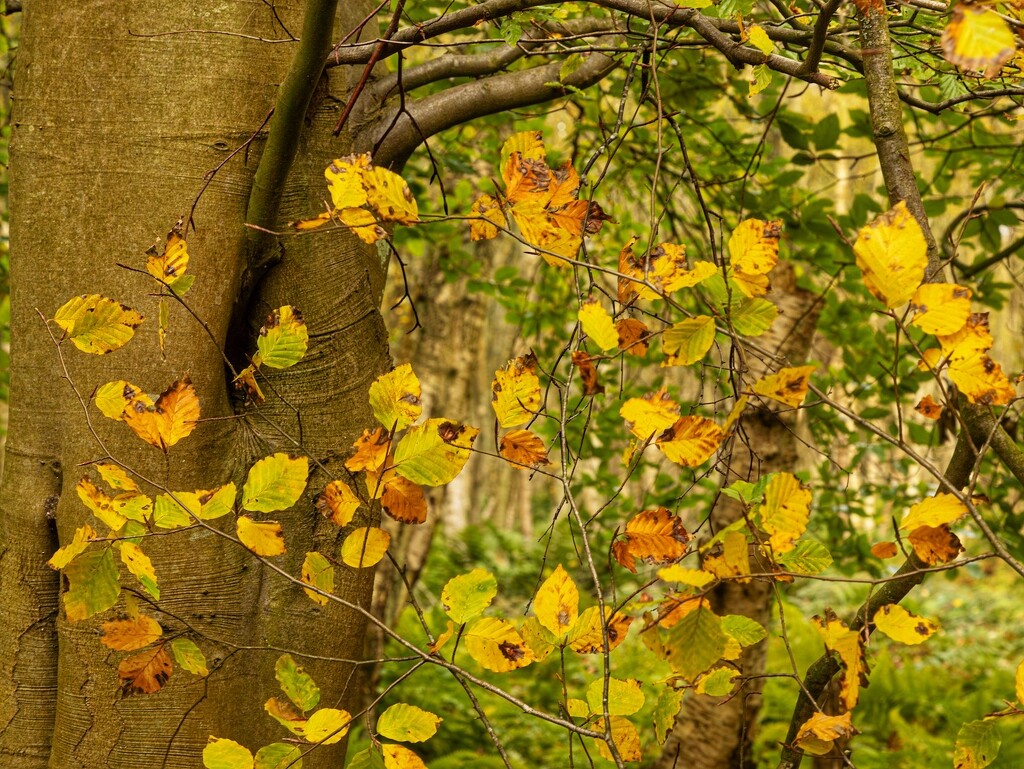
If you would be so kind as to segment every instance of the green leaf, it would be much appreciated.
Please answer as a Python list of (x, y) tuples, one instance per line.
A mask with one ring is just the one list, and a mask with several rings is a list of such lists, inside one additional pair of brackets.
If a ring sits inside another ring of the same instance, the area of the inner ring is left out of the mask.
[(718, 667), (702, 678), (698, 685), (697, 692), (701, 694), (718, 697), (727, 695), (733, 690), (733, 679), (740, 674), (738, 670), (724, 666)]
[(182, 669), (200, 676), (206, 676), (209, 672), (205, 656), (194, 642), (185, 638), (177, 638), (170, 644), (175, 660)]
[(739, 333), (746, 336), (755, 337), (762, 335), (769, 330), (778, 316), (778, 309), (775, 304), (761, 297), (747, 299), (731, 312), (730, 318), (734, 329)]
[(187, 293), (193, 284), (196, 276), (189, 274), (181, 276), (167, 284), (171, 291), (176, 295), (180, 297)]
[(297, 708), (304, 713), (316, 707), (319, 703), (321, 694), (319, 689), (311, 677), (298, 665), (290, 654), (283, 654), (278, 659), (275, 665), (275, 675), (280, 685), (281, 689)]
[(663, 334), (663, 351), (666, 357), (663, 366), (691, 365), (701, 360), (712, 346), (715, 334), (715, 323), (712, 317), (703, 315), (679, 322), (666, 329)]
[(203, 763), (206, 769), (253, 769), (253, 757), (250, 751), (238, 743), (228, 739), (211, 737), (203, 752)]
[(815, 123), (813, 134), (814, 145), (818, 151), (831, 149), (837, 146), (838, 141), (841, 131), (839, 117), (836, 112), (830, 112)]
[(55, 313), (54, 320), (76, 347), (83, 352), (94, 354), (106, 354), (120, 348), (130, 341), (136, 329), (144, 320), (143, 316), (131, 308), (100, 295), (83, 295), (69, 300)]
[(777, 562), (788, 571), (800, 574), (813, 575), (819, 574), (829, 568), (833, 563), (832, 555), (826, 547), (814, 540), (800, 540), (796, 544), (794, 549), (776, 557)]
[[(611, 677), (608, 682), (608, 714), (626, 716), (634, 714), (644, 706), (645, 696), (642, 691), (640, 682), (634, 679), (621, 680)], [(603, 714), (603, 699), (604, 683), (603, 679), (597, 679), (588, 686), (586, 692), (587, 702), (592, 712), (596, 714)]]
[(353, 755), (346, 766), (346, 769), (386, 769), (382, 754), (370, 748), (369, 748)]
[(197, 513), (200, 507), (197, 499), (189, 499), (190, 492), (175, 492), (175, 497), (183, 504), (179, 504), (167, 494), (161, 494), (156, 497), (154, 505), (153, 522), (156, 527), (166, 529), (172, 529), (191, 525), (193, 520), (188, 511), (181, 505), (191, 506), (191, 502), (195, 502), (195, 509), (192, 510), (193, 514)]
[(675, 671), (685, 679), (692, 682), (701, 673), (705, 671), (720, 659), (726, 648), (729, 638), (722, 628), (722, 620), (705, 606), (701, 605), (687, 614), (668, 630), (665, 644), (666, 656)]
[(1001, 738), (994, 721), (978, 720), (964, 724), (957, 735), (953, 759), (954, 767), (958, 769), (982, 769), (992, 763), (997, 756), (1001, 745)]
[(767, 631), (761, 624), (750, 618), (740, 615), (728, 615), (722, 618), (722, 630), (743, 647), (755, 644), (767, 637)]
[(312, 714), (306, 723), (304, 729), (304, 737), (308, 742), (328, 745), (338, 743), (348, 732), (352, 719), (348, 711), (330, 708), (323, 708)]
[(482, 569), (475, 569), (469, 573), (457, 576), (448, 581), (442, 592), (442, 605), (447, 615), (457, 624), (462, 624), (480, 615), (490, 604), (497, 592), (497, 582), (492, 574)]
[(656, 741), (659, 745), (664, 744), (669, 732), (673, 726), (680, 709), (684, 690), (665, 687), (660, 691), (653, 715)]
[(264, 364), (272, 368), (282, 369), (295, 365), (305, 355), (308, 344), (308, 332), (300, 311), (287, 304), (273, 311), (260, 331), (257, 343), (258, 352), (252, 360), (256, 366)]
[(377, 724), (377, 730), (380, 735), (393, 740), (404, 742), (423, 742), (434, 735), (442, 719), (434, 714), (415, 706), (402, 703), (398, 703), (388, 708), (381, 716)]
[(249, 472), (243, 490), (243, 507), (247, 510), (257, 512), (270, 512), (288, 509), (296, 503), (304, 491), (308, 475), (308, 459), (304, 457), (291, 457), (283, 453), (276, 453), (255, 463)]
[(149, 595), (158, 600), (160, 596), (157, 577), (151, 560), (137, 544), (126, 541), (119, 542), (121, 560), (126, 566), (129, 572), (135, 576)]
[(410, 364), (406, 363), (379, 377), (369, 387), (369, 402), (375, 417), (387, 430), (402, 430), (417, 420), (422, 413), (421, 392), (421, 385)]
[(772, 70), (765, 64), (752, 66), (751, 77), (749, 81), (749, 95), (755, 95), (765, 90), (771, 84), (772, 76)]
[(260, 749), (255, 756), (255, 769), (302, 769), (302, 752), (298, 746), (281, 743), (272, 743)]
[(479, 432), (477, 428), (459, 424), (442, 418), (435, 418), (410, 428), (397, 445), (394, 454), (397, 474), (421, 485), (436, 486), (448, 483), (456, 477), (468, 460), (472, 444)]
[(68, 589), (64, 596), (65, 611), (69, 622), (75, 622), (89, 618), (114, 606), (120, 595), (119, 575), (111, 547), (80, 554), (76, 557), (63, 569), (63, 573), (68, 582)]

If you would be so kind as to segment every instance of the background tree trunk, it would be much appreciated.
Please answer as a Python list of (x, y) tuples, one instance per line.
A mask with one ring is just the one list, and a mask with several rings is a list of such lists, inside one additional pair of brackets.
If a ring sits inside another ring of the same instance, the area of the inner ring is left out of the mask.
[[(12, 154), (12, 383), (10, 428), (2, 490), (0, 548), (0, 765), (14, 769), (101, 767), (194, 767), (210, 733), (238, 740), (253, 750), (286, 734), (260, 707), (276, 690), (272, 668), (280, 649), (351, 659), (361, 651), (364, 623), (354, 612), (318, 608), (295, 587), (264, 571), (249, 553), (206, 530), (189, 530), (146, 542), (163, 589), (159, 607), (141, 605), (170, 632), (192, 631), (212, 665), (206, 681), (178, 671), (158, 694), (124, 698), (115, 673), (120, 654), (111, 654), (97, 641), (98, 618), (70, 625), (59, 605), (59, 577), (44, 562), (90, 517), (74, 492), (86, 464), (104, 456), (60, 370), (56, 351), (36, 310), (49, 317), (74, 294), (101, 293), (132, 305), (149, 317), (131, 344), (109, 356), (85, 356), (64, 344), (71, 379), (86, 399), (100, 383), (123, 378), (156, 393), (189, 371), (207, 418), (242, 417), (204, 422), (165, 457), (89, 406), (95, 429), (112, 454), (159, 483), (188, 491), (241, 479), (252, 460), (276, 450), (297, 452), (297, 413), (306, 414), (301, 433), (304, 450), (334, 473), (356, 434), (371, 421), (366, 398), (368, 383), (389, 366), (385, 331), (378, 309), (384, 274), (382, 258), (345, 232), (285, 240), (285, 260), (271, 272), (256, 294), (249, 327), (257, 330), (270, 309), (287, 303), (301, 307), (309, 325), (311, 346), (302, 364), (272, 376), (268, 403), (256, 413), (233, 402), (221, 354), (246, 254), (245, 210), (261, 143), (231, 159), (214, 179), (195, 212), (197, 231), (187, 238), (196, 282), (186, 301), (213, 329), (215, 345), (181, 307), (172, 307), (166, 360), (159, 353), (153, 281), (115, 266), (118, 261), (142, 267), (144, 251), (187, 212), (205, 176), (264, 123), (295, 46), (193, 30), (213, 30), (281, 40), (300, 29), (302, 3), (274, 7), (235, 0), (215, 5), (106, 0), (81, 5), (35, 0), (26, 11), (17, 65)], [(346, 90), (346, 67), (326, 74), (283, 199), (282, 221), (322, 210), (325, 165), (353, 148), (329, 135)], [(340, 533), (324, 526), (312, 508), (312, 496), (328, 478), (313, 471), (306, 497), (280, 518), (289, 550), (279, 564), (296, 575), (307, 549), (333, 550)], [(346, 706), (347, 666), (305, 661), (324, 692), (324, 705)], [(335, 592), (352, 601), (368, 603), (371, 575), (341, 570)], [(345, 4), (340, 26), (350, 30), (371, 8), (364, 2)], [(311, 767), (339, 765), (337, 748), (317, 749), (304, 760)]]

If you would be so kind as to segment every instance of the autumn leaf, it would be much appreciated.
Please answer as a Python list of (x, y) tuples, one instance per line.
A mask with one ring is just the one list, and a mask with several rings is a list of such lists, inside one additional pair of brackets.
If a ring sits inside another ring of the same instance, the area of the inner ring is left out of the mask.
[(197, 645), (192, 640), (180, 637), (173, 640), (170, 645), (175, 660), (182, 669), (201, 676), (207, 676), (209, 672), (205, 657)]
[(501, 208), (500, 203), (493, 197), (489, 195), (481, 195), (473, 204), (470, 211), (470, 215), (473, 219), (470, 224), (470, 239), (474, 241), (494, 239), (499, 233), (500, 229), (506, 229), (508, 225), (505, 215)]
[(361, 502), (348, 484), (339, 480), (328, 482), (315, 504), (316, 508), (336, 525), (340, 527), (348, 526)]
[(679, 419), (656, 439), (656, 444), (669, 460), (684, 467), (697, 467), (710, 459), (718, 449), (725, 437), (725, 433), (712, 420), (697, 416), (687, 416)]
[(765, 489), (764, 501), (758, 509), (762, 527), (769, 536), (769, 542), (774, 553), (780, 554), (793, 550), (796, 545), (796, 540), (804, 533), (809, 519), (811, 498), (811, 491), (804, 487), (796, 477), (787, 472), (780, 472), (773, 475)]
[(242, 507), (246, 510), (254, 512), (272, 512), (285, 510), (293, 506), (301, 496), (305, 488), (308, 475), (308, 459), (304, 457), (292, 457), (283, 453), (277, 453), (256, 461), (249, 470), (242, 494)]
[(80, 553), (62, 569), (68, 587), (64, 595), (65, 612), (69, 622), (81, 621), (107, 610), (116, 604), (121, 592), (117, 570), (111, 548)]
[(119, 545), (121, 559), (130, 573), (134, 575), (149, 595), (158, 600), (160, 596), (157, 577), (151, 560), (136, 543), (128, 541), (121, 541)]
[(580, 613), (578, 618), (566, 638), (567, 645), (576, 652), (582, 654), (596, 654), (604, 652), (605, 645), (604, 636), (607, 635), (609, 652), (615, 649), (625, 639), (634, 618), (621, 613), (612, 613), (611, 607), (605, 606), (604, 617), (609, 619), (603, 623), (600, 607), (592, 606)]
[(603, 393), (606, 389), (597, 382), (597, 372), (594, 361), (599, 360), (599, 357), (589, 355), (580, 349), (572, 352), (571, 358), (572, 364), (578, 368), (584, 389), (584, 395), (591, 396)]
[(275, 676), (282, 691), (299, 711), (304, 713), (315, 708), (320, 702), (321, 692), (310, 675), (296, 662), (292, 655), (287, 653), (279, 656), (275, 664)]
[(681, 519), (662, 507), (641, 512), (627, 522), (623, 532), (623, 538), (615, 541), (612, 546), (612, 552), (616, 560), (624, 567), (635, 573), (637, 559), (649, 564), (664, 564), (679, 560), (687, 552), (688, 544), (692, 537), (685, 528)]
[(955, 522), (969, 511), (955, 494), (940, 492), (913, 505), (900, 525), (901, 530), (912, 531), (921, 526), (928, 526), (935, 527)]
[(384, 769), (428, 769), (421, 758), (411, 750), (401, 745), (393, 744), (382, 744), (381, 748), (384, 764)]
[(266, 745), (259, 749), (255, 756), (254, 769), (302, 769), (302, 751), (298, 745), (290, 745), (286, 743), (278, 742)]
[(410, 364), (406, 363), (380, 376), (370, 385), (369, 392), (370, 405), (376, 419), (388, 430), (401, 430), (415, 422), (421, 414), (422, 410), (420, 382), (414, 373)]
[(673, 324), (662, 333), (663, 351), (666, 357), (663, 366), (693, 365), (703, 359), (713, 344), (716, 330), (713, 317), (702, 315)]
[(1005, 64), (1015, 55), (1017, 46), (1013, 31), (1004, 19), (992, 9), (959, 1), (953, 8), (952, 18), (942, 33), (942, 50), (947, 61), (968, 71), (981, 73), (986, 78), (996, 78)]
[(873, 544), (870, 551), (875, 557), (882, 559), (886, 559), (894, 557), (899, 553), (899, 549), (895, 543), (890, 541), (884, 541)]
[(130, 428), (144, 441), (165, 452), (171, 447), (192, 433), (200, 416), (200, 403), (189, 376), (185, 376), (176, 381), (154, 401), (149, 396), (134, 387), (130, 398), (128, 386), (123, 390), (126, 401), (121, 417)]
[(703, 570), (709, 572), (719, 579), (724, 579), (738, 577), (738, 582), (745, 583), (751, 581), (744, 575), (749, 575), (751, 571), (749, 560), (749, 549), (746, 535), (741, 531), (730, 531), (725, 533), (721, 541), (721, 550), (720, 554), (705, 555), (701, 565)]
[(165, 243), (159, 252), (155, 246), (147, 250), (147, 258), (146, 267), (149, 274), (179, 294), (184, 294), (186, 289), (181, 281), (188, 267), (189, 259), (186, 242), (182, 234), (180, 221), (168, 234)]
[[(641, 683), (635, 679), (618, 679), (613, 677), (608, 679), (607, 712), (613, 716), (627, 716), (638, 712), (643, 706), (645, 702), (645, 696), (641, 688)], [(604, 699), (605, 682), (603, 678), (594, 681), (589, 684), (586, 691), (587, 703), (592, 713), (600, 714), (605, 712), (603, 703)]]
[(440, 418), (432, 418), (421, 424), (411, 427), (397, 444), (394, 456), (396, 472), (414, 483), (430, 486), (437, 486), (449, 483), (459, 474), (470, 455), (470, 449), (478, 433), (479, 429)]
[(938, 629), (936, 624), (931, 620), (914, 615), (898, 604), (888, 604), (879, 608), (873, 617), (873, 621), (878, 629), (893, 640), (910, 645), (916, 645), (924, 642)]
[(729, 638), (722, 628), (722, 620), (708, 607), (706, 599), (698, 598), (687, 601), (684, 605), (685, 611), (667, 632), (664, 641), (665, 654), (674, 671), (687, 681), (692, 682), (721, 658), (726, 649)]
[[(307, 552), (301, 570), (300, 578), (302, 582), (326, 593), (332, 593), (334, 589), (334, 567), (322, 554), (315, 552)], [(320, 606), (326, 606), (329, 598), (313, 590), (304, 588), (304, 593), (312, 600)]]
[(853, 734), (853, 729), (851, 721), (851, 714), (848, 712), (838, 716), (830, 716), (819, 712), (814, 714), (800, 726), (793, 744), (805, 753), (815, 756), (823, 756), (831, 751), (835, 740), (847, 738)]
[(151, 694), (160, 690), (171, 676), (173, 669), (173, 664), (163, 644), (154, 648), (124, 659), (118, 666), (118, 674), (122, 683), (122, 689), (125, 695), (129, 695), (142, 693)]
[(542, 584), (534, 597), (533, 608), (538, 620), (543, 627), (559, 638), (564, 637), (575, 624), (578, 616), (579, 593), (575, 583), (563, 567), (559, 564), (554, 571)]
[(98, 536), (96, 531), (87, 524), (75, 530), (72, 542), (59, 548), (47, 562), (51, 568), (59, 570), (64, 568), (80, 554), (86, 550), (91, 540)]
[(873, 295), (889, 308), (896, 308), (908, 302), (914, 295), (918, 287), (923, 281), (927, 264), (927, 248), (921, 228), (904, 201), (900, 201), (897, 205), (860, 230), (854, 246), (857, 266), (863, 271), (865, 285)]
[(406, 182), (397, 174), (387, 169), (375, 166), (363, 170), (367, 191), (367, 202), (384, 222), (394, 222), (405, 225), (412, 225), (419, 221), (417, 204)]
[(584, 302), (578, 312), (578, 319), (586, 336), (592, 340), (601, 350), (607, 351), (618, 347), (618, 332), (611, 317), (600, 301), (592, 297)]
[(442, 607), (448, 616), (457, 624), (462, 624), (480, 615), (490, 604), (497, 592), (497, 584), (493, 575), (482, 569), (475, 569), (471, 572), (453, 578), (446, 583), (441, 595)]
[(867, 668), (863, 656), (862, 640), (859, 632), (851, 629), (831, 612), (827, 612), (825, 618), (817, 617), (812, 618), (827, 648), (838, 655), (844, 667), (841, 679), (840, 698), (845, 709), (852, 709), (858, 702), (860, 686), (867, 684)]
[(535, 656), (512, 624), (505, 620), (489, 617), (480, 619), (467, 628), (464, 635), (467, 651), (474, 660), (484, 668), (493, 672), (505, 672), (526, 666), (535, 661)]
[(806, 366), (780, 369), (777, 373), (766, 376), (754, 383), (753, 392), (780, 402), (793, 408), (799, 407), (805, 398), (810, 386), (810, 374), (817, 368), (816, 364)]
[(276, 521), (256, 521), (248, 516), (242, 515), (237, 519), (236, 526), (238, 538), (244, 546), (257, 555), (265, 557), (271, 557), (283, 554), (286, 550), (282, 529), (280, 523)]
[(733, 680), (740, 675), (738, 670), (724, 666), (714, 668), (699, 678), (695, 690), (697, 694), (703, 694), (721, 697), (729, 694), (734, 687)]
[(251, 752), (243, 746), (231, 740), (211, 736), (207, 745), (203, 751), (203, 761), (205, 769), (252, 769), (254, 760)]
[(767, 291), (768, 283), (767, 278), (762, 278), (777, 264), (779, 243), (781, 232), (781, 220), (768, 221), (749, 219), (740, 223), (732, 233), (729, 242), (731, 277), (742, 293), (749, 297), (761, 296)]
[(415, 706), (403, 703), (398, 703), (388, 708), (381, 714), (376, 727), (378, 734), (389, 739), (404, 742), (423, 742), (434, 735), (442, 719), (434, 714)]
[(134, 651), (145, 647), (155, 642), (161, 637), (163, 630), (159, 623), (151, 617), (141, 614), (134, 618), (105, 621), (101, 626), (102, 632), (101, 643), (111, 649), (118, 651)]
[(81, 295), (70, 300), (57, 310), (54, 320), (64, 332), (64, 336), (83, 352), (94, 354), (107, 354), (122, 347), (130, 341), (136, 329), (144, 320), (143, 316), (131, 308), (100, 295)]
[(936, 420), (941, 417), (943, 406), (935, 401), (929, 393), (917, 403), (914, 410), (921, 414), (928, 419)]
[(953, 284), (941, 283), (927, 283), (919, 286), (910, 301), (910, 309), (916, 313), (911, 323), (927, 333), (937, 335), (951, 335), (963, 328), (971, 314), (970, 299), (971, 293), (970, 289)]
[(510, 431), (501, 437), (499, 444), (499, 454), (510, 463), (513, 468), (524, 470), (535, 469), (543, 465), (549, 465), (546, 448), (542, 439), (530, 431), (523, 429)]
[(670, 295), (683, 288), (693, 287), (716, 273), (717, 269), (713, 263), (705, 261), (696, 261), (691, 270), (687, 266), (685, 246), (668, 243), (663, 243), (651, 249), (649, 254), (636, 255), (632, 249), (638, 239), (634, 236), (625, 245), (619, 255), (619, 272), (626, 277), (619, 277), (618, 298), (621, 304), (628, 304), (638, 297), (642, 299), (655, 299), (663, 295)]
[(994, 721), (982, 719), (965, 723), (958, 732), (954, 746), (953, 765), (956, 769), (983, 769), (995, 760), (1001, 746), (1001, 736)]
[(398, 522), (408, 524), (420, 524), (426, 520), (428, 511), (427, 500), (422, 487), (403, 477), (397, 476), (388, 480), (384, 483), (383, 492), (381, 496), (381, 510)]
[(355, 568), (365, 568), (373, 566), (382, 559), (390, 544), (391, 536), (387, 531), (376, 527), (362, 527), (354, 530), (346, 537), (341, 549), (341, 558), (344, 563)]
[(268, 316), (257, 337), (257, 352), (251, 360), (255, 366), (265, 365), (272, 368), (281, 369), (291, 367), (300, 361), (306, 353), (308, 345), (308, 333), (306, 324), (300, 311), (289, 304), (276, 309)]
[[(635, 726), (628, 720), (620, 716), (610, 716), (609, 721), (613, 743), (622, 761), (629, 763), (642, 761), (642, 754), (640, 736)], [(611, 750), (606, 742), (601, 739), (596, 741), (599, 754), (609, 761), (614, 760)], [(605, 722), (604, 718), (598, 718), (593, 727), (594, 731), (605, 731)]]
[(527, 355), (514, 358), (502, 369), (497, 370), (492, 385), (492, 406), (500, 426), (505, 428), (518, 426), (529, 422), (541, 408), (541, 396), (540, 383), (536, 374), (537, 362), (536, 356), (532, 352)]
[(647, 394), (640, 398), (630, 398), (620, 409), (619, 414), (626, 422), (627, 428), (639, 439), (646, 440), (663, 432), (674, 425), (679, 418), (680, 407), (668, 394), (664, 387), (655, 392)]
[(616, 329), (618, 336), (618, 346), (620, 350), (637, 357), (642, 357), (646, 355), (649, 345), (648, 340), (651, 332), (643, 321), (632, 318), (620, 318), (616, 323)]
[(917, 557), (929, 565), (938, 565), (952, 561), (963, 551), (963, 547), (958, 537), (950, 529), (948, 525), (942, 525), (934, 527), (923, 525), (915, 528), (907, 537)]

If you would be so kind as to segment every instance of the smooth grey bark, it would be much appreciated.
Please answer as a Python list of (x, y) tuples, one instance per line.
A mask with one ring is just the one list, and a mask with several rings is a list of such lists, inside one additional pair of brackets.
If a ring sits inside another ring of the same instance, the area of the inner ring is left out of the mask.
[[(0, 507), (0, 764), (11, 769), (110, 767), (196, 767), (209, 734), (238, 740), (253, 750), (288, 734), (261, 710), (275, 690), (272, 646), (331, 657), (358, 658), (365, 624), (354, 612), (317, 608), (299, 589), (263, 569), (248, 552), (206, 531), (192, 530), (146, 541), (163, 589), (159, 606), (140, 605), (171, 633), (190, 631), (212, 664), (205, 681), (178, 670), (157, 694), (124, 698), (115, 669), (121, 656), (100, 645), (96, 628), (116, 612), (69, 624), (59, 603), (60, 578), (44, 563), (90, 516), (74, 492), (86, 464), (104, 456), (59, 368), (58, 357), (36, 309), (48, 317), (74, 294), (101, 293), (132, 305), (149, 317), (128, 346), (107, 356), (88, 356), (63, 345), (71, 379), (86, 398), (101, 383), (122, 378), (157, 393), (188, 371), (202, 401), (203, 422), (166, 457), (90, 407), (97, 435), (117, 458), (172, 489), (209, 488), (232, 479), (240, 484), (251, 461), (274, 451), (298, 451), (279, 431), (297, 435), (296, 410), (303, 415), (303, 449), (335, 473), (356, 434), (372, 420), (365, 397), (370, 381), (389, 366), (386, 336), (378, 310), (384, 275), (378, 253), (344, 232), (286, 240), (284, 261), (272, 270), (255, 294), (248, 325), (254, 332), (272, 308), (289, 303), (301, 308), (310, 327), (311, 347), (302, 364), (272, 376), (268, 403), (257, 413), (234, 400), (221, 356), (246, 256), (245, 210), (262, 141), (221, 168), (196, 209), (197, 231), (187, 237), (196, 283), (186, 300), (214, 331), (215, 345), (181, 307), (172, 307), (166, 359), (159, 353), (153, 281), (115, 266), (118, 261), (142, 267), (144, 251), (186, 213), (208, 173), (263, 124), (286, 74), (293, 46), (186, 30), (221, 30), (277, 40), (284, 36), (270, 5), (232, 0), (215, 5), (109, 0), (78, 4), (36, 0), (26, 9), (17, 65), (11, 169), (12, 313), (11, 414)], [(323, 170), (331, 158), (353, 150), (349, 140), (328, 135), (350, 74), (340, 67), (323, 84), (305, 123), (296, 160), (283, 194), (282, 222), (322, 210)], [(343, 533), (327, 528), (313, 510), (312, 495), (328, 478), (314, 471), (307, 494), (293, 509), (279, 515), (289, 549), (279, 564), (296, 575), (307, 549), (332, 550)], [(330, 705), (346, 706), (347, 666), (306, 661)], [(370, 574), (340, 573), (335, 592), (355, 603), (369, 601)], [(337, 766), (341, 750), (329, 747), (306, 756), (305, 766)], [(349, 30), (371, 7), (363, 2), (344, 5), (339, 26)], [(290, 29), (301, 28), (301, 2), (276, 8)]]

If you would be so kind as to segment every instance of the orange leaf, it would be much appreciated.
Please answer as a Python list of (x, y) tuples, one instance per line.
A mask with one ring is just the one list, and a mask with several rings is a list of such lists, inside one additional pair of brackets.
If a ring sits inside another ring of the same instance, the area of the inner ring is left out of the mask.
[(160, 690), (172, 674), (173, 666), (170, 656), (166, 652), (164, 644), (122, 660), (118, 667), (118, 673), (122, 683), (122, 690), (126, 696), (140, 693), (151, 694)]
[(141, 614), (133, 619), (113, 620), (105, 622), (101, 626), (103, 633), (100, 640), (106, 647), (119, 651), (132, 651), (143, 648), (153, 643), (161, 637), (163, 630), (159, 623), (151, 617)]
[(888, 541), (884, 541), (873, 544), (870, 550), (875, 557), (883, 559), (891, 558), (897, 555), (899, 551), (897, 546), (894, 542)]
[(616, 322), (616, 328), (618, 335), (618, 348), (630, 354), (642, 358), (647, 353), (649, 346), (650, 329), (640, 320), (631, 318), (622, 318)]
[(499, 454), (517, 469), (526, 470), (550, 464), (543, 440), (529, 430), (517, 429), (508, 433), (501, 438), (499, 446)]
[(366, 429), (354, 443), (355, 454), (345, 462), (345, 467), (352, 472), (364, 471), (376, 471), (385, 465), (391, 442), (388, 432), (382, 428), (377, 428), (373, 430)]
[(593, 362), (599, 358), (590, 355), (580, 349), (572, 352), (572, 363), (579, 369), (584, 388), (584, 394), (587, 396), (593, 396), (604, 392), (605, 388), (597, 382), (597, 370)]
[(199, 399), (187, 374), (164, 391), (154, 403), (149, 396), (136, 390), (124, 408), (123, 419), (140, 438), (165, 452), (183, 438), (191, 434), (200, 415)]
[(316, 509), (338, 526), (343, 527), (350, 523), (361, 502), (349, 485), (341, 481), (330, 481), (315, 503)]
[(636, 573), (636, 558), (648, 564), (663, 564), (677, 561), (685, 555), (688, 543), (692, 538), (683, 525), (682, 520), (664, 507), (643, 511), (628, 521), (623, 532), (624, 538), (613, 542), (612, 551), (617, 561), (626, 568)]
[(915, 407), (915, 410), (924, 416), (929, 419), (936, 420), (940, 418), (943, 409), (942, 405), (936, 402), (930, 394), (923, 397)]
[(396, 475), (385, 482), (381, 499), (381, 506), (383, 511), (398, 522), (409, 524), (420, 524), (426, 520), (428, 510), (427, 501), (422, 487), (415, 483), (401, 476)]
[(962, 544), (956, 534), (952, 532), (948, 525), (942, 525), (935, 527), (924, 525), (916, 528), (907, 537), (915, 553), (921, 560), (930, 565), (939, 565), (953, 561), (963, 550)]
[(799, 407), (805, 398), (810, 386), (810, 374), (817, 368), (816, 364), (806, 366), (780, 369), (777, 373), (765, 377), (754, 383), (753, 392), (780, 402), (795, 408)]
[(724, 431), (712, 420), (697, 416), (686, 416), (681, 418), (657, 438), (656, 444), (665, 454), (668, 459), (684, 467), (695, 467), (704, 463), (715, 453), (725, 437)]

